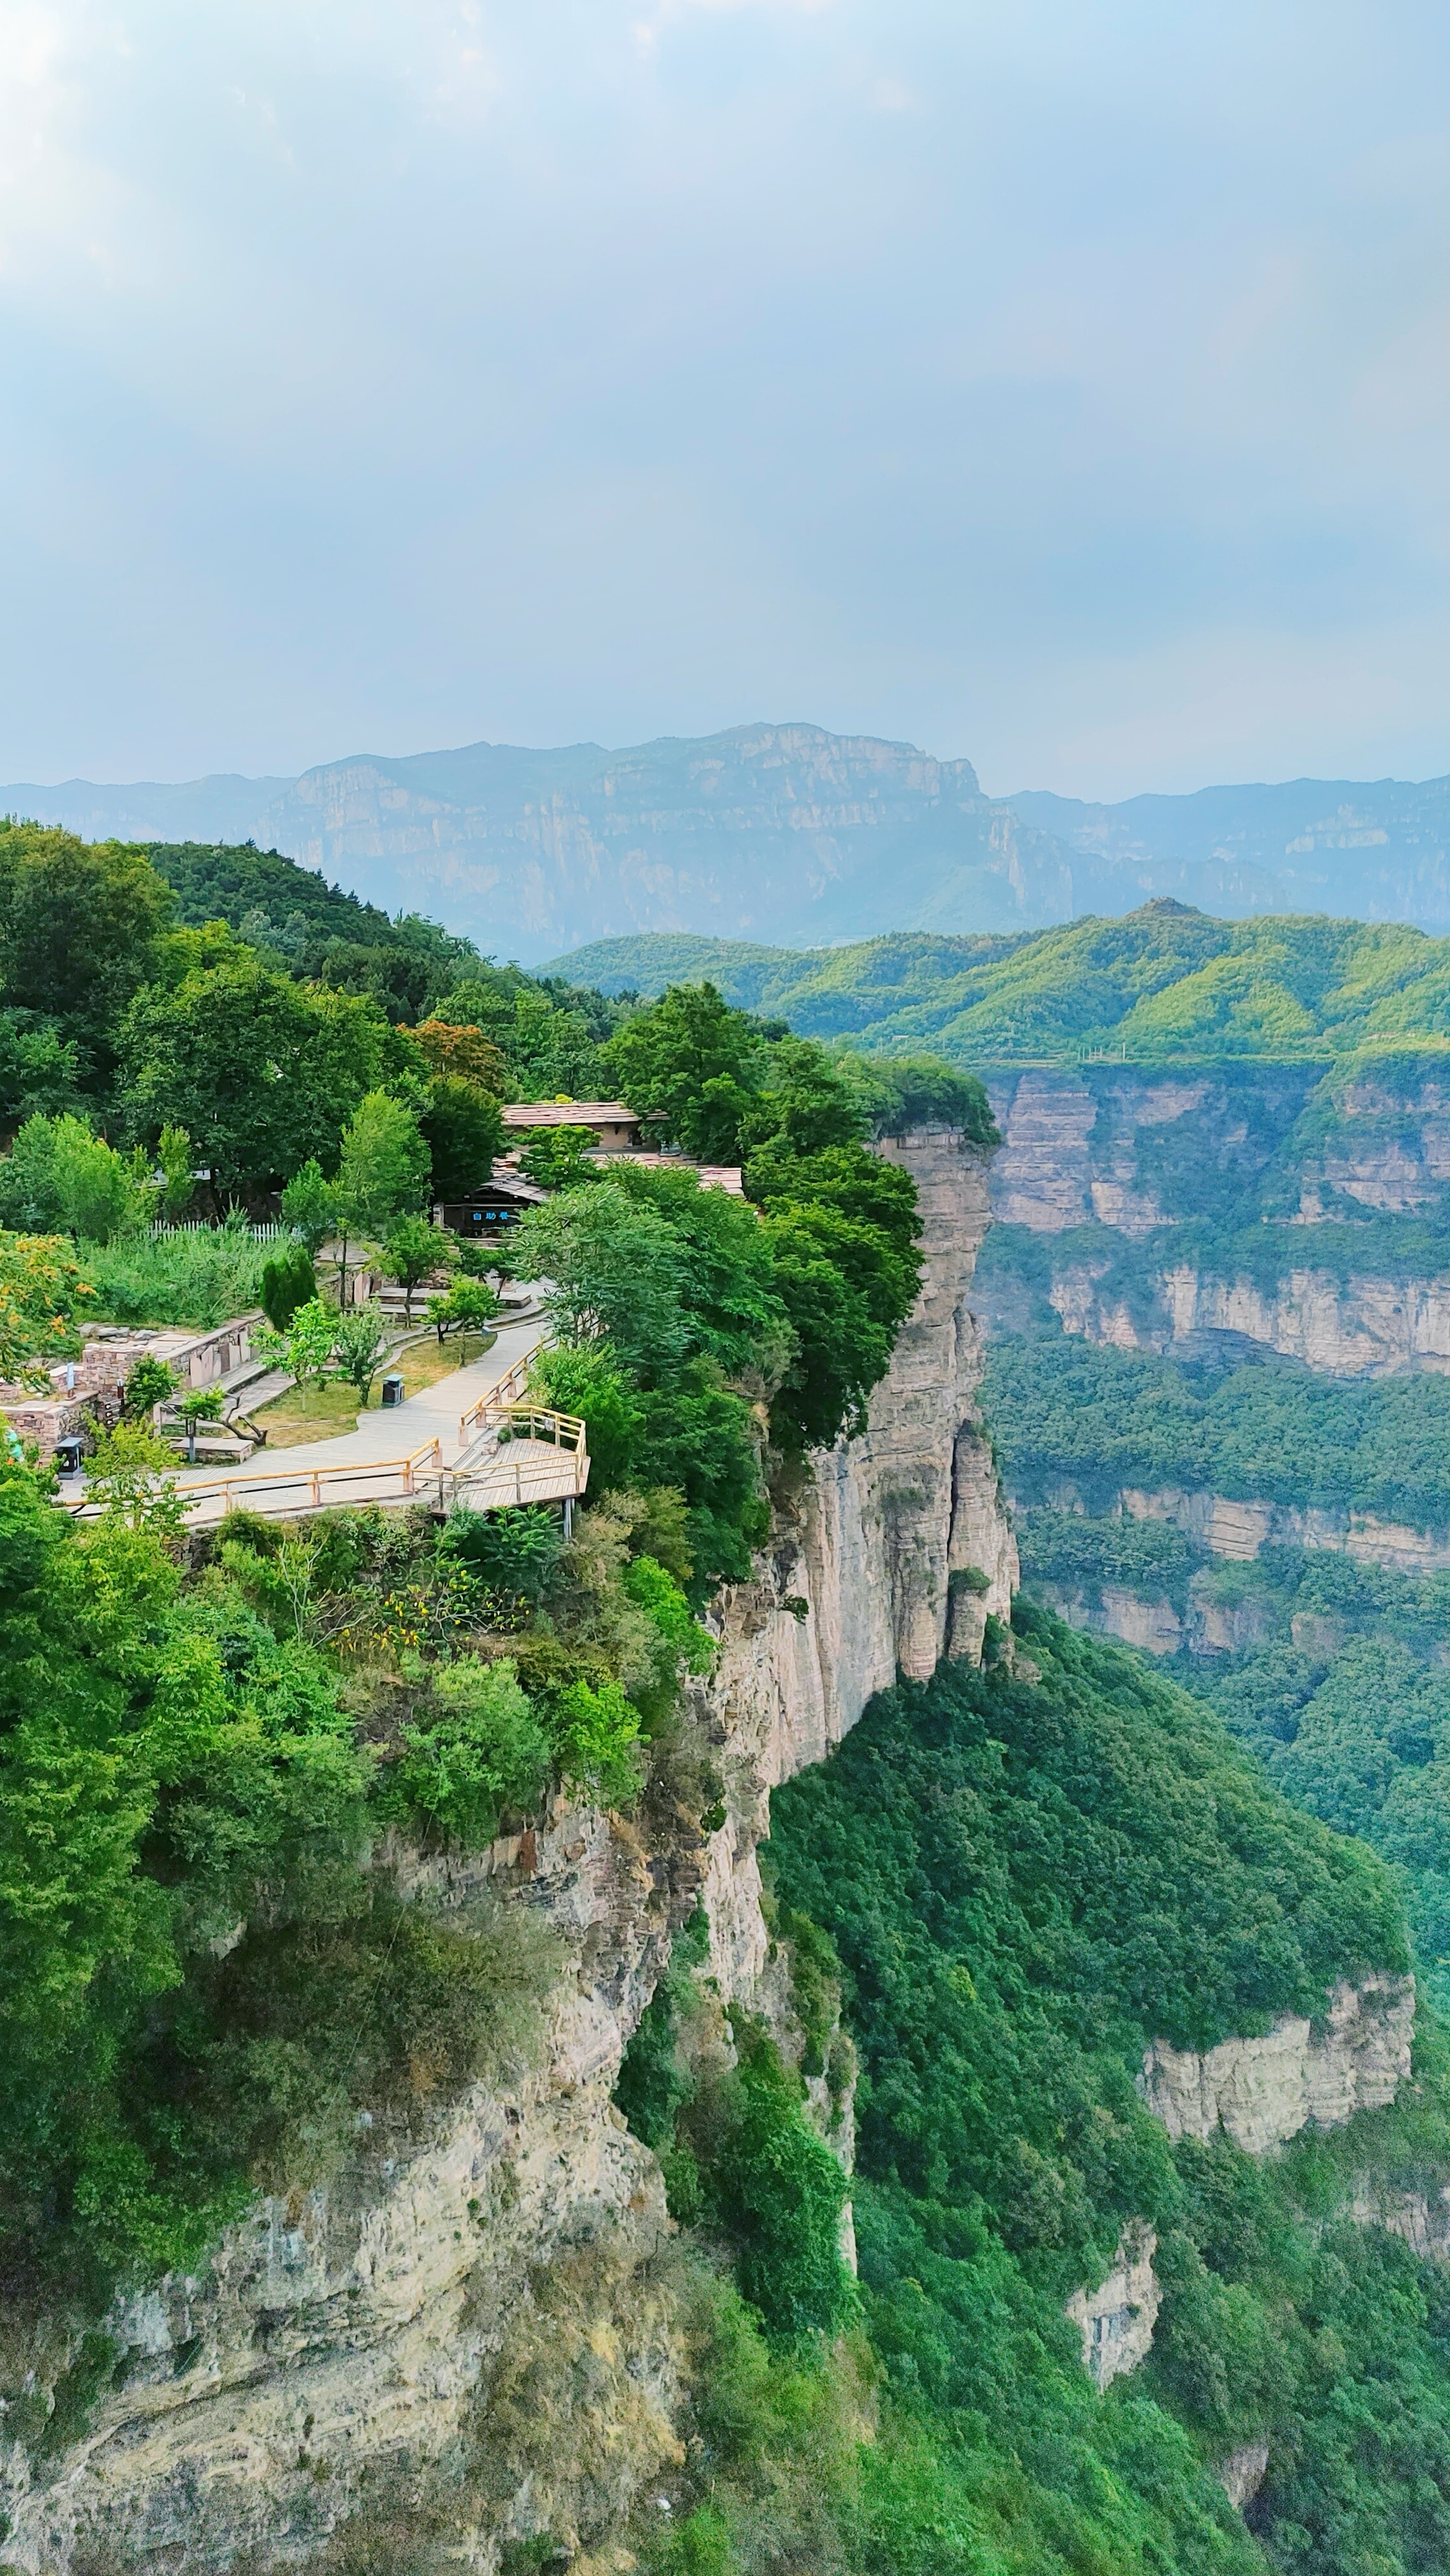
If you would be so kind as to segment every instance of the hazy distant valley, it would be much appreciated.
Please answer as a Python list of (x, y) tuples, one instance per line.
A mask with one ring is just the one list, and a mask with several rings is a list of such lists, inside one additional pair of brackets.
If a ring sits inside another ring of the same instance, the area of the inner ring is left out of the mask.
[(363, 755), (311, 768), (298, 778), (217, 776), (177, 785), (0, 785), (0, 806), (95, 838), (255, 843), (293, 857), (391, 911), (423, 911), (492, 952), (531, 963), (585, 942), (643, 932), (681, 932), (819, 945), (905, 930), (956, 934), (1036, 929), (1089, 913), (1120, 915), (1154, 896), (1174, 896), (1228, 918), (1311, 910), (1450, 928), (1450, 783), (1300, 781), (1278, 786), (1228, 786), (1103, 806), (1038, 791), (988, 799), (969, 761), (941, 761), (909, 745), (832, 734), (815, 726), (755, 724), (699, 740), (669, 738), (614, 752), (589, 744), (545, 751), (484, 744), (397, 759)]

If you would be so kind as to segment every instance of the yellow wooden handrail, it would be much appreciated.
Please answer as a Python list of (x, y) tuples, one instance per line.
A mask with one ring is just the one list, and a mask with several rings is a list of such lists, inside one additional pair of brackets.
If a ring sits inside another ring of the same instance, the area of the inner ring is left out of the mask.
[[(436, 1437), (406, 1456), (264, 1471), (240, 1471), (232, 1476), (202, 1480), (177, 1487), (178, 1498), (186, 1509), (203, 1498), (225, 1497), (230, 1508), (231, 1497), (239, 1488), (252, 1491), (308, 1485), (314, 1501), (319, 1503), (323, 1482), (354, 1481), (380, 1475), (403, 1476), (405, 1492), (411, 1493), (415, 1473), (425, 1458), (440, 1471), (443, 1465), (440, 1439)], [(89, 1503), (86, 1497), (65, 1498), (63, 1506), (77, 1516), (103, 1507)]]

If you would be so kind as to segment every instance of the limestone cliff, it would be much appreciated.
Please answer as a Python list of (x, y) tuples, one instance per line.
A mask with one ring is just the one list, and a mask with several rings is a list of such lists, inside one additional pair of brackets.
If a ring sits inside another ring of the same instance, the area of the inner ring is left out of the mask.
[(1343, 1279), (1313, 1264), (1312, 1237), (1304, 1257), (1286, 1262), (1283, 1273), (1268, 1290), (1247, 1279), (1216, 1277), (1182, 1261), (1167, 1261), (1157, 1274), (1153, 1301), (1145, 1312), (1104, 1281), (1108, 1260), (1070, 1263), (1057, 1274), (1047, 1295), (1067, 1330), (1119, 1348), (1155, 1350), (1169, 1355), (1197, 1352), (1208, 1337), (1229, 1336), (1301, 1361), (1321, 1374), (1346, 1378), (1376, 1377), (1413, 1370), (1450, 1371), (1450, 1278), (1441, 1275), (1408, 1279), (1376, 1277), (1368, 1272)]
[[(1259, 2037), (1229, 2037), (1207, 2052), (1182, 2051), (1160, 2037), (1145, 2051), (1139, 2093), (1172, 2138), (1210, 2139), (1221, 2130), (1249, 2155), (1264, 2155), (1310, 2127), (1341, 2128), (1360, 2111), (1387, 2107), (1410, 2072), (1415, 2005), (1414, 1978), (1371, 1975), (1358, 1985), (1342, 1979), (1333, 1991), (1322, 2027), (1301, 2016), (1284, 2015)], [(1064, 2312), (1081, 2334), (1084, 2365), (1100, 2387), (1137, 2366), (1150, 2350), (1162, 2294), (1153, 2264), (1157, 2240), (1141, 2219), (1124, 2227), (1113, 2266), (1098, 2288), (1075, 2291)], [(1423, 2252), (1450, 2253), (1450, 2220), (1443, 2193), (1432, 2207), (1423, 2195), (1388, 2189), (1377, 2176), (1364, 2175), (1352, 2211), (1361, 2222), (1387, 2225)], [(1266, 2456), (1257, 2444), (1221, 2463), (1217, 2472), (1236, 2506), (1248, 2502), (1264, 2472)]]
[[(1358, 1269), (1316, 1259), (1315, 1231), (1330, 1220), (1421, 1219), (1440, 1209), (1450, 1171), (1450, 1088), (1436, 1072), (1335, 1083), (1319, 1068), (1247, 1063), (1170, 1072), (1120, 1065), (1004, 1074), (990, 1088), (1004, 1143), (993, 1172), (993, 1211), (998, 1221), (1049, 1237), (1071, 1233), (1045, 1292), (1067, 1330), (1122, 1347), (1192, 1355), (1224, 1337), (1295, 1357), (1321, 1373), (1350, 1378), (1450, 1367), (1450, 1280), (1418, 1244), (1389, 1272), (1368, 1257)], [(1262, 1246), (1251, 1277), (1175, 1249), (1172, 1231), (1208, 1219), (1230, 1231), (1268, 1221), (1280, 1256), (1266, 1285)], [(1125, 1242), (1143, 1246), (1124, 1271)]]
[(1095, 2290), (1078, 2289), (1067, 2302), (1066, 2315), (1080, 2330), (1084, 2366), (1099, 2388), (1136, 2367), (1149, 2353), (1163, 2293), (1152, 2264), (1158, 2243), (1153, 2229), (1135, 2221), (1122, 2231), (1111, 2271)]
[(1359, 2110), (1386, 2107), (1409, 2072), (1415, 2003), (1413, 1979), (1373, 1975), (1357, 1986), (1344, 1981), (1335, 1987), (1322, 2029), (1300, 2016), (1284, 2015), (1260, 2038), (1229, 2038), (1204, 2054), (1177, 2050), (1160, 2038), (1145, 2055), (1141, 2086), (1145, 2100), (1173, 2137), (1209, 2138), (1221, 2127), (1248, 2153), (1261, 2154), (1308, 2126), (1341, 2127)]
[[(68, 2576), (106, 2550), (110, 2567), (201, 2570), (304, 2563), (337, 2524), (396, 2490), (411, 2515), (431, 2480), (468, 2480), (478, 2519), (457, 2563), (492, 2572), (508, 2538), (601, 2528), (677, 2450), (671, 2423), (682, 2357), (660, 2171), (610, 2105), (621, 2055), (703, 1882), (721, 1993), (783, 2012), (760, 1904), (756, 1850), (772, 1785), (825, 1754), (897, 1668), (926, 1675), (943, 1651), (976, 1655), (987, 1610), (1006, 1616), (1016, 1565), (989, 1450), (972, 1421), (980, 1353), (966, 1298), (987, 1219), (986, 1164), (954, 1131), (929, 1130), (889, 1149), (917, 1178), (925, 1222), (925, 1284), (861, 1438), (820, 1459), (781, 1501), (774, 1540), (754, 1579), (721, 1599), (719, 1670), (695, 1700), (726, 1781), (726, 1822), (706, 1841), (687, 1831), (653, 1849), (630, 1822), (557, 1803), (549, 1820), (465, 1866), (413, 1868), (444, 1904), (518, 1908), (558, 1962), (533, 2042), (415, 2136), (360, 2121), (355, 2152), (324, 2188), (258, 2203), (194, 2278), (172, 2277), (107, 2320), (113, 2346), (78, 2438), (61, 2435), (86, 2354), (76, 2334), (44, 2356), (0, 2437), (6, 2564), (28, 2576)], [(831, 2141), (849, 2155), (849, 2106)], [(969, 1566), (987, 1590), (951, 1584)]]

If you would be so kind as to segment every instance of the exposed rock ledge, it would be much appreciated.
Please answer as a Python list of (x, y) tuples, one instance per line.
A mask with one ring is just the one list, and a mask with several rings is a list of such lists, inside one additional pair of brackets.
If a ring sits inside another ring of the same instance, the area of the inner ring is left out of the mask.
[(1358, 1986), (1342, 1980), (1333, 1991), (1326, 2023), (1321, 2030), (1300, 2016), (1283, 2016), (1260, 2038), (1229, 2038), (1204, 2054), (1177, 2050), (1160, 2038), (1146, 2052), (1139, 2086), (1147, 2103), (1174, 2139), (1188, 2135), (1206, 2141), (1220, 2126), (1247, 2152), (1260, 2155), (1311, 2124), (1328, 2128), (1344, 2125), (1358, 2110), (1386, 2107), (1409, 2072), (1414, 2014), (1414, 1980), (1373, 1975)]
[(1358, 2224), (1379, 2226), (1401, 2237), (1422, 2258), (1450, 2262), (1450, 2184), (1433, 2191), (1399, 2188), (1378, 2175), (1366, 2174), (1358, 2177), (1351, 2213)]
[[(1414, 1979), (1370, 1975), (1360, 1986), (1342, 1980), (1334, 1989), (1323, 2029), (1298, 2016), (1283, 2016), (1260, 2038), (1231, 2037), (1204, 2054), (1179, 2050), (1158, 2039), (1146, 2053), (1138, 2089), (1171, 2138), (1210, 2139), (1220, 2127), (1246, 2152), (1261, 2155), (1310, 2126), (1341, 2127), (1360, 2110), (1387, 2107), (1409, 2073), (1415, 2002)], [(1122, 2231), (1113, 2268), (1098, 2289), (1076, 2291), (1064, 2311), (1081, 2333), (1084, 2365), (1099, 2387), (1139, 2364), (1150, 2349), (1162, 2292), (1152, 2265), (1157, 2240), (1145, 2221), (1133, 2220)], [(1432, 2207), (1422, 2195), (1382, 2188), (1372, 2176), (1363, 2176), (1352, 2207), (1356, 2219), (1389, 2227), (1422, 2252), (1450, 2255), (1450, 2185)], [(1254, 2446), (1223, 2463), (1217, 2473), (1236, 2506), (1249, 2501), (1264, 2473), (1267, 2455)]]
[(1078, 2289), (1067, 2302), (1065, 2314), (1081, 2331), (1083, 2363), (1099, 2390), (1116, 2377), (1133, 2369), (1149, 2352), (1161, 2300), (1161, 2289), (1152, 2265), (1158, 2238), (1144, 2222), (1132, 2221), (1122, 2230), (1112, 2269), (1097, 2290)]
[(1215, 2472), (1231, 2504), (1242, 2512), (1256, 2495), (1267, 2471), (1269, 2448), (1265, 2441), (1242, 2446), (1218, 2464)]

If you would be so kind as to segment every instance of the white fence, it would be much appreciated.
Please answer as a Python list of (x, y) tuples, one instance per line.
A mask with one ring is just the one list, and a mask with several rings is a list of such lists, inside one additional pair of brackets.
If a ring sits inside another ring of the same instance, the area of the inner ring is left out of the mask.
[[(173, 1223), (156, 1221), (151, 1228), (152, 1239), (167, 1238), (180, 1235), (221, 1235), (226, 1229), (201, 1220)], [(255, 1242), (274, 1242), (294, 1239), (292, 1229), (280, 1223), (261, 1224), (247, 1227), (248, 1238)]]

